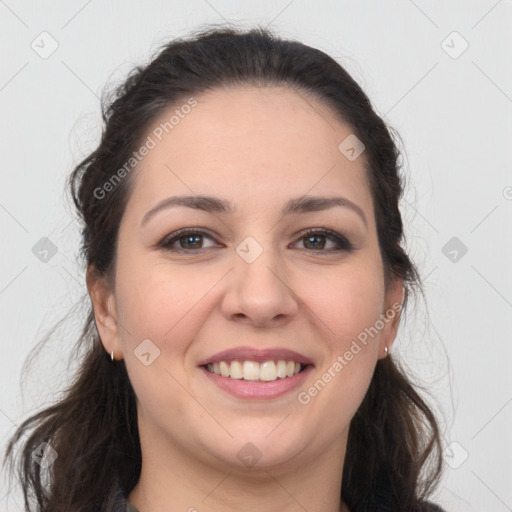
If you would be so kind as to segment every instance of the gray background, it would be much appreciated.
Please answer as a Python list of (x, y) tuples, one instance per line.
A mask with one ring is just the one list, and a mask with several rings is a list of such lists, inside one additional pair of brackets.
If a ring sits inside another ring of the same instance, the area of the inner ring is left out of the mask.
[[(431, 404), (441, 415), (447, 469), (435, 499), (451, 512), (512, 510), (512, 374), (510, 368), (512, 357), (512, 249), (510, 226), (512, 211), (512, 181), (510, 155), (512, 135), (512, 70), (510, 66), (512, 7), (511, 0), (457, 1), (284, 1), (236, 2), (232, 0), (151, 1), (145, 2), (57, 1), (41, 3), (9, 0), (0, 2), (0, 33), (2, 53), (0, 76), (2, 183), (0, 190), (0, 220), (2, 228), (0, 295), (2, 330), (0, 369), (0, 440), (2, 449), (16, 426), (31, 413), (57, 399), (75, 366), (66, 366), (82, 320), (74, 316), (47, 344), (25, 378), (22, 395), (20, 383), (22, 365), (37, 343), (85, 293), (83, 267), (78, 258), (79, 229), (64, 190), (64, 179), (78, 161), (93, 149), (100, 136), (99, 97), (104, 86), (120, 81), (133, 65), (145, 62), (161, 43), (208, 22), (236, 22), (240, 26), (269, 25), (282, 34), (321, 49), (338, 59), (365, 89), (379, 114), (399, 132), (404, 142), (404, 164), (409, 179), (402, 205), (410, 254), (418, 266), (425, 283), (426, 303), (418, 301), (401, 328), (394, 350), (429, 391)], [(19, 488), (10, 488), (4, 474), (0, 491), (0, 510), (23, 510)], [(43, 236), (50, 239), (58, 252), (36, 255)]]

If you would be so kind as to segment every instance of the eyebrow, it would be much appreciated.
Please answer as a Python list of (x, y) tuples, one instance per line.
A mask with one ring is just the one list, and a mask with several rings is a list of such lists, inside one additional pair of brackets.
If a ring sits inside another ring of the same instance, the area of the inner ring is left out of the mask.
[[(214, 197), (201, 195), (194, 196), (176, 196), (167, 198), (161, 201), (145, 214), (141, 222), (141, 226), (145, 225), (158, 212), (164, 209), (181, 206), (204, 211), (210, 213), (232, 213), (236, 212), (236, 208), (233, 204), (226, 200)], [(286, 204), (282, 210), (281, 215), (286, 216), (326, 210), (335, 207), (341, 207), (348, 208), (355, 212), (363, 221), (366, 227), (368, 226), (367, 220), (363, 211), (358, 205), (343, 197), (339, 196), (330, 197), (310, 196), (301, 196), (301, 197), (290, 199)]]

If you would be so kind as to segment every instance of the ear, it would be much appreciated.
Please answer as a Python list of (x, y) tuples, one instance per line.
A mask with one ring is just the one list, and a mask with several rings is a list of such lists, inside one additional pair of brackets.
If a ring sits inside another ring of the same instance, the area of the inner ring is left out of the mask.
[[(402, 310), (407, 291), (401, 278), (394, 276), (390, 284), (384, 300), (384, 309), (381, 316), (384, 326), (381, 332), (379, 351), (379, 359), (387, 357), (396, 337)], [(386, 354), (385, 347), (387, 347), (388, 351)]]
[(92, 264), (87, 270), (86, 282), (89, 295), (92, 303), (96, 326), (102, 343), (109, 356), (114, 350), (114, 358), (119, 359), (122, 351), (119, 339), (119, 333), (115, 300), (115, 296), (105, 278), (99, 274)]

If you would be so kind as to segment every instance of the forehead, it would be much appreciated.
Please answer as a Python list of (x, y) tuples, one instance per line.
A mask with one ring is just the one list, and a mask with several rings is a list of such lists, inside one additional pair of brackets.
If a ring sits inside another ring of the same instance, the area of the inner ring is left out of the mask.
[(194, 194), (216, 195), (238, 204), (255, 203), (260, 199), (268, 207), (268, 201), (275, 198), (277, 210), (287, 198), (308, 194), (325, 194), (341, 193), (364, 208), (372, 208), (366, 176), (364, 155), (351, 162), (340, 151), (338, 147), (353, 131), (349, 125), (341, 121), (324, 103), (301, 92), (284, 87), (235, 86), (216, 89), (194, 96), (195, 106), (184, 108), (188, 98), (169, 108), (152, 123), (144, 138), (151, 137), (154, 146), (143, 159), (135, 172), (133, 190), (127, 208), (147, 208), (169, 195)]

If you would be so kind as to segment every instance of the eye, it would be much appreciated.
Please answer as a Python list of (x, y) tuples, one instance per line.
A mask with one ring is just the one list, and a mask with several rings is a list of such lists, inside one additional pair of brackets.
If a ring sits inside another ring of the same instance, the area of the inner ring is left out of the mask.
[[(215, 246), (204, 247), (203, 244), (205, 239), (213, 241), (213, 237), (201, 229), (195, 228), (185, 228), (167, 236), (156, 245), (164, 250), (181, 253), (193, 253)], [(314, 252), (337, 252), (341, 251), (350, 252), (354, 250), (352, 244), (342, 235), (334, 231), (322, 228), (311, 229), (303, 233), (299, 240), (304, 242), (305, 250), (311, 249)], [(334, 247), (326, 248), (327, 243), (326, 240), (334, 243)]]
[[(203, 239), (206, 238), (213, 241), (213, 238), (205, 232), (199, 229), (191, 228), (187, 228), (173, 233), (158, 243), (158, 246), (166, 250), (177, 252), (196, 252), (200, 249), (209, 248), (207, 247), (202, 247)], [(177, 242), (179, 243), (179, 247), (174, 247)]]
[[(322, 228), (320, 229), (313, 229), (303, 233), (299, 240), (304, 242), (306, 249), (312, 248), (314, 252), (334, 252), (343, 251), (350, 252), (354, 250), (354, 248), (347, 238), (336, 232)], [(326, 243), (325, 239), (329, 240), (334, 243), (335, 247), (330, 249), (325, 249)]]

